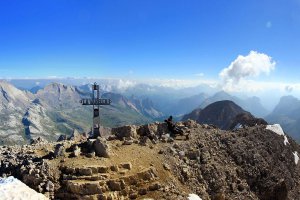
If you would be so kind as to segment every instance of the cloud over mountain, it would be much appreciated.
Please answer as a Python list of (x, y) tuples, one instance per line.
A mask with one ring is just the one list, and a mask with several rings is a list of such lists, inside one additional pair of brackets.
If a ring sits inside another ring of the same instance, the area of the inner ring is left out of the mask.
[(250, 51), (250, 53), (246, 56), (239, 55), (228, 67), (223, 69), (220, 73), (219, 75), (223, 82), (224, 89), (231, 90), (239, 89), (238, 84), (239, 84), (250, 78), (257, 77), (261, 75), (262, 74), (266, 74), (268, 75), (271, 71), (275, 69), (276, 62), (272, 60), (272, 58), (264, 53), (260, 53), (255, 51)]

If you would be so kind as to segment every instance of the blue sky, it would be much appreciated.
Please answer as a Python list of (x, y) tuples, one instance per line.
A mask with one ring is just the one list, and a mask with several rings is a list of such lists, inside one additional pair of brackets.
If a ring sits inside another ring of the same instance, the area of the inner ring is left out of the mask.
[[(282, 81), (297, 82), (300, 75), (300, 69), (297, 65), (300, 61), (300, 0), (161, 0), (42, 0), (10, 1), (0, 0), (0, 77), (5, 78), (36, 77), (40, 78), (52, 76), (65, 77), (111, 77), (134, 78), (195, 79), (218, 79), (220, 72), (236, 59), (238, 55), (248, 55), (251, 50), (271, 56), (276, 63), (276, 67), (268, 76), (263, 74), (253, 78), (265, 81)], [(194, 75), (201, 73), (205, 75), (201, 77)]]

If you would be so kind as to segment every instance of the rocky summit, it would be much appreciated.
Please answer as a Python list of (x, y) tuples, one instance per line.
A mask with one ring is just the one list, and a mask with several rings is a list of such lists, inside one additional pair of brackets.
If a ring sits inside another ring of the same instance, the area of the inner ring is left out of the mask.
[(33, 189), (44, 194), (50, 199), (113, 199), (187, 199), (190, 194), (196, 194), (203, 200), (259, 199), (270, 200), (300, 199), (300, 166), (298, 154), (300, 146), (289, 137), (277, 132), (278, 126), (255, 125), (237, 129), (233, 131), (227, 131), (205, 124), (199, 124), (191, 120), (176, 123), (188, 137), (182, 136), (171, 137), (165, 123), (156, 123), (139, 126), (127, 126), (110, 129), (111, 133), (104, 137), (93, 138), (87, 138), (87, 134), (74, 134), (74, 138), (61, 137), (59, 142), (48, 142), (42, 139), (33, 140), (31, 145), (15, 146), (0, 146), (0, 156), (1, 164), (0, 173), (1, 177), (14, 176)]

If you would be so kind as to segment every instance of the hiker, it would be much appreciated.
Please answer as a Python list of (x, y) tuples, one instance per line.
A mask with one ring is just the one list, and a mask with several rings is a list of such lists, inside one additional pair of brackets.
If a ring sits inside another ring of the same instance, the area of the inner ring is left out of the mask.
[(165, 120), (163, 120), (167, 123), (168, 129), (171, 133), (170, 137), (171, 135), (171, 137), (175, 137), (177, 133), (178, 134), (183, 135), (183, 131), (177, 127), (175, 125), (173, 121), (173, 117), (171, 116), (169, 116), (169, 118)]
[(175, 125), (172, 120), (173, 120), (173, 117), (171, 116), (169, 116), (169, 118), (165, 120), (163, 120), (167, 123), (168, 129), (171, 133), (171, 135), (175, 135), (174, 132)]

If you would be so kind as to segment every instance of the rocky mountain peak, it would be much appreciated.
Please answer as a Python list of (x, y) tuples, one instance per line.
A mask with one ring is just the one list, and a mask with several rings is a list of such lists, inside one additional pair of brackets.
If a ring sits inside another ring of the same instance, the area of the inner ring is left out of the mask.
[(44, 90), (38, 91), (38, 93), (41, 92), (55, 92), (60, 93), (65, 92), (63, 93), (70, 92), (75, 92), (75, 87), (73, 86), (66, 85), (61, 83), (57, 83), (55, 82), (50, 84), (46, 86), (45, 86)]
[(237, 115), (243, 113), (248, 113), (232, 101), (228, 100), (223, 100), (225, 101), (218, 101), (209, 105), (203, 109), (197, 109), (183, 117), (183, 120), (189, 119), (193, 119), (199, 123), (213, 124), (217, 126), (222, 129), (229, 129), (234, 120)]
[(5, 81), (1, 80), (3, 81), (0, 81), (0, 98), (2, 98), (6, 100), (7, 101), (14, 100), (12, 101), (17, 101), (21, 100), (28, 101), (29, 99), (29, 98), (26, 94), (26, 93), (21, 90), (18, 89), (9, 83), (10, 82)]
[(275, 108), (273, 112), (274, 113), (286, 114), (298, 109), (300, 109), (300, 100), (293, 96), (289, 95), (290, 96), (285, 96), (281, 97), (281, 98), (278, 104)]

